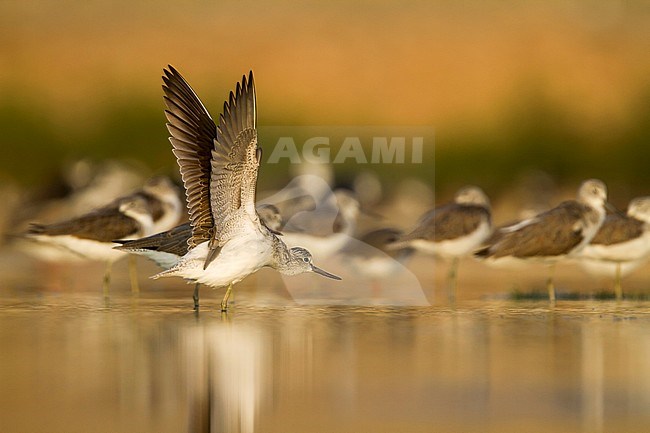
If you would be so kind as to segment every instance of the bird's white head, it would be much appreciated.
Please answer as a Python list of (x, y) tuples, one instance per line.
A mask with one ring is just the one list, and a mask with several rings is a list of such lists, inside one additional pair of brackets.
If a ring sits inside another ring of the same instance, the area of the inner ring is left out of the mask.
[(627, 212), (628, 216), (635, 218), (644, 222), (650, 224), (650, 196), (643, 197), (639, 197), (634, 199), (629, 203)]
[(595, 209), (603, 209), (607, 199), (607, 189), (604, 183), (597, 179), (590, 179), (583, 182), (579, 188), (577, 197), (578, 201)]
[(462, 204), (484, 206), (490, 208), (490, 203), (489, 199), (482, 189), (478, 187), (474, 186), (465, 186), (459, 190), (456, 194), (454, 198), (455, 203)]
[(151, 234), (153, 223), (153, 218), (149, 204), (145, 198), (135, 195), (123, 200), (119, 204), (119, 211), (123, 214), (135, 220), (140, 226), (140, 236), (147, 236)]

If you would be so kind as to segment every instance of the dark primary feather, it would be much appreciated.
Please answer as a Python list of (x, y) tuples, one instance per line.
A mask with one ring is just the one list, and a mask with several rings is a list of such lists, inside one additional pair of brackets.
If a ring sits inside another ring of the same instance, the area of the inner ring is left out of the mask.
[(173, 67), (169, 66), (169, 70), (164, 70), (163, 82), (164, 99), (167, 107), (165, 113), (168, 120), (167, 126), (171, 135), (170, 139), (180, 170), (185, 187), (190, 221), (192, 228), (192, 236), (189, 241), (192, 248), (201, 243), (210, 240), (214, 231), (213, 216), (210, 211), (210, 187), (212, 150), (217, 136), (216, 125), (197, 95), (179, 73)]
[(451, 203), (432, 210), (425, 214), (418, 223), (416, 228), (410, 233), (402, 237), (399, 241), (409, 241), (419, 239), (437, 242), (456, 239), (467, 235), (473, 232), (479, 227), (481, 223), (490, 221), (490, 212), (484, 206)]
[(111, 242), (115, 239), (125, 238), (134, 235), (140, 230), (140, 226), (137, 221), (121, 213), (117, 207), (110, 206), (70, 220), (48, 225), (32, 224), (27, 234), (56, 236), (61, 235), (70, 235), (78, 238), (98, 241), (103, 242)]
[(160, 233), (147, 237), (141, 239), (124, 241), (120, 240), (114, 241), (123, 245), (115, 249), (124, 250), (135, 250), (139, 249), (166, 252), (180, 256), (185, 255), (189, 249), (189, 240), (192, 236), (192, 228), (189, 222), (178, 226), (168, 231)]
[(582, 232), (584, 212), (587, 210), (585, 206), (574, 201), (568, 201), (562, 203), (557, 207), (535, 217), (536, 221), (513, 232), (502, 232), (501, 238), (494, 244), (479, 251), (476, 255), (486, 257), (499, 257), (510, 256), (523, 258), (530, 257), (556, 256), (566, 254), (576, 247), (583, 239)]
[(600, 245), (612, 245), (638, 238), (644, 234), (644, 222), (625, 215), (615, 214), (609, 214), (598, 232), (590, 243)]

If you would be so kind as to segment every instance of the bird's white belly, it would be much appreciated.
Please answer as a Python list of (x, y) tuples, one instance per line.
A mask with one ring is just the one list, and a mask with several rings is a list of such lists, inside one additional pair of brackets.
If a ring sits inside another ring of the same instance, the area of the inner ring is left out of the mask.
[(605, 277), (612, 277), (615, 275), (617, 263), (620, 263), (621, 269), (621, 276), (626, 276), (645, 263), (647, 259), (642, 258), (642, 259), (620, 262), (606, 261), (584, 257), (580, 257), (579, 264), (584, 269), (591, 275)]
[(38, 241), (59, 246), (64, 248), (82, 257), (92, 260), (113, 262), (125, 256), (126, 253), (113, 249), (113, 247), (118, 245), (110, 242), (101, 242), (93, 240), (79, 238), (69, 235), (48, 236), (38, 235), (30, 236)]
[(589, 244), (580, 252), (580, 256), (583, 257), (605, 261), (622, 262), (638, 260), (650, 255), (650, 233), (647, 233), (640, 237), (629, 241), (616, 244), (607, 245), (595, 244)]
[(32, 237), (25, 238), (27, 239), (16, 241), (16, 246), (21, 250), (31, 255), (39, 260), (52, 263), (78, 263), (88, 260), (85, 258), (67, 248), (56, 244), (42, 242)]
[(436, 255), (443, 258), (460, 257), (470, 254), (488, 238), (491, 233), (490, 225), (484, 221), (476, 230), (465, 236), (454, 239), (439, 241), (414, 240), (411, 244), (413, 247), (423, 252)]
[(161, 276), (168, 276), (175, 275), (214, 287), (220, 287), (239, 282), (244, 278), (270, 263), (272, 255), (271, 243), (265, 242), (261, 234), (256, 233), (246, 236), (236, 237), (225, 244), (217, 256), (206, 269), (203, 269), (208, 252), (208, 242), (202, 243), (185, 255), (178, 264), (167, 273), (162, 273)]

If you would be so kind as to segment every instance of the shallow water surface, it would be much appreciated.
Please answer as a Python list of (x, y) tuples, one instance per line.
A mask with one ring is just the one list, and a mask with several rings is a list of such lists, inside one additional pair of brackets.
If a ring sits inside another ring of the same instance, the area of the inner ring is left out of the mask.
[(547, 303), (465, 302), (454, 307), (411, 307), (261, 306), (241, 296), (226, 316), (216, 311), (216, 301), (197, 315), (188, 308), (188, 299), (143, 299), (122, 295), (107, 302), (95, 294), (35, 294), (0, 298), (0, 431), (5, 432), (403, 432), (552, 432), (647, 431), (650, 427), (650, 303), (561, 302), (551, 309)]

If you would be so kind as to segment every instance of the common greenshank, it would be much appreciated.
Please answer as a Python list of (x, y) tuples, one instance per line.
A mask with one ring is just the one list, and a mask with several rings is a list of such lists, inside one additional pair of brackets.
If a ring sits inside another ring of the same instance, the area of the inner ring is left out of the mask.
[[(30, 239), (43, 244), (57, 246), (84, 259), (100, 261), (105, 261), (107, 266), (103, 282), (104, 295), (107, 295), (110, 282), (110, 276), (112, 264), (119, 259), (125, 256), (124, 252), (114, 250), (113, 239), (134, 239), (151, 234), (154, 225), (150, 205), (146, 198), (138, 194), (134, 194), (118, 199), (110, 204), (73, 219), (48, 225), (32, 224), (26, 235)], [(137, 280), (132, 266), (131, 271), (132, 290), (137, 291)]]
[(491, 209), (489, 199), (481, 189), (475, 186), (466, 186), (456, 193), (453, 202), (437, 207), (423, 215), (412, 231), (402, 236), (393, 244), (393, 248), (412, 247), (419, 251), (452, 260), (448, 275), (448, 296), (451, 302), (455, 299), (458, 263), (461, 258), (471, 253), (486, 240), (492, 231), (491, 218)]
[[(192, 228), (189, 221), (170, 230), (143, 238), (134, 240), (116, 240), (115, 242), (121, 244), (114, 249), (138, 255), (141, 255), (153, 261), (159, 266), (166, 270), (178, 264), (182, 257), (189, 252), (189, 241), (192, 236)], [(282, 218), (277, 208), (272, 205), (258, 205), (257, 210), (261, 221), (268, 229), (277, 234), (282, 226)], [(199, 288), (200, 284), (196, 282), (193, 298), (194, 304), (194, 308), (198, 310), (199, 304)]]
[(550, 265), (550, 271), (546, 286), (550, 302), (555, 302), (556, 296), (553, 281), (553, 271), (556, 262), (568, 256), (574, 255), (585, 247), (596, 234), (604, 221), (607, 190), (603, 181), (590, 179), (583, 182), (579, 188), (576, 200), (568, 200), (551, 209), (536, 216), (500, 230), (499, 234), (493, 238), (493, 242), (476, 252), (476, 257), (495, 262), (514, 259), (538, 261)]
[(305, 272), (314, 272), (333, 279), (340, 278), (314, 266), (310, 252), (300, 247), (288, 248), (278, 236), (261, 223), (255, 207), (256, 185), (262, 150), (257, 145), (256, 95), (252, 71), (238, 84), (225, 103), (217, 126), (196, 94), (182, 76), (170, 65), (163, 75), (167, 123), (171, 141), (185, 187), (192, 234), (189, 240), (189, 250), (174, 267), (153, 276), (153, 278), (177, 276), (214, 287), (227, 287), (220, 309), (225, 312), (233, 285), (265, 266), (271, 267), (286, 275), (294, 275)]
[(606, 272), (610, 275), (614, 272), (614, 291), (617, 300), (622, 299), (622, 291), (621, 278), (624, 273), (628, 273), (640, 266), (650, 255), (650, 196), (635, 198), (629, 203), (626, 216), (615, 212), (608, 214), (598, 232), (588, 245), (579, 254), (580, 264), (591, 273), (599, 273)]

